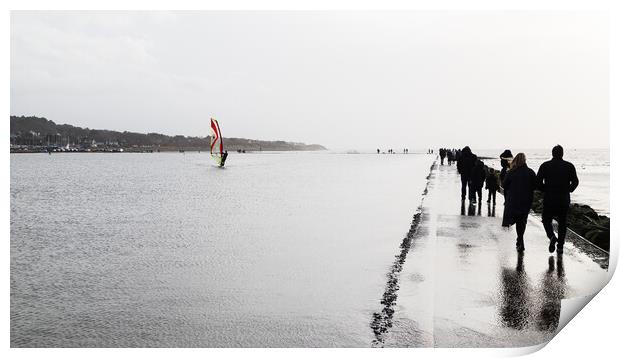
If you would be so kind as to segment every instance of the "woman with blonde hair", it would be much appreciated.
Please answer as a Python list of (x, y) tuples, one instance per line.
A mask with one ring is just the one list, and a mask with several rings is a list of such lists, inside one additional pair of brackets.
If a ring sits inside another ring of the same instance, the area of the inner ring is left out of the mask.
[(518, 153), (512, 161), (503, 181), (503, 185), (506, 194), (504, 212), (502, 226), (508, 227), (516, 223), (517, 241), (516, 246), (518, 251), (521, 252), (525, 250), (523, 238), (527, 222), (528, 215), (532, 205), (533, 199), (533, 194), (537, 184), (536, 173), (526, 165), (526, 157), (524, 153)]

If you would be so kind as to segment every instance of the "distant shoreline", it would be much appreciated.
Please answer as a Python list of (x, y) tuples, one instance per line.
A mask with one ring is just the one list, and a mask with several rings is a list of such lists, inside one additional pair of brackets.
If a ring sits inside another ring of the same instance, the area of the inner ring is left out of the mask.
[[(210, 151), (211, 141), (210, 136), (196, 136), (168, 135), (157, 133), (141, 133), (125, 131), (121, 132), (112, 130), (83, 128), (67, 124), (58, 124), (43, 117), (29, 116), (10, 116), (10, 138), (11, 152), (123, 152), (201, 151)], [(324, 146), (317, 144), (309, 144), (276, 140), (264, 140), (230, 137), (223, 137), (224, 148), (229, 151), (305, 151), (328, 150)]]

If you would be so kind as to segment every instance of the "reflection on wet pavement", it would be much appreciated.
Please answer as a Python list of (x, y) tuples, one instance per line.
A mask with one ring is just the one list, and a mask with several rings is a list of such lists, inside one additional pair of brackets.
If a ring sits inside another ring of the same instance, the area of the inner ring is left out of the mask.
[(531, 289), (527, 275), (523, 268), (523, 253), (519, 253), (517, 265), (515, 269), (505, 268), (502, 269), (502, 303), (500, 315), (504, 324), (508, 327), (520, 330), (526, 328), (530, 314), (531, 300), (530, 295)]
[(382, 336), (383, 346), (390, 347), (521, 347), (541, 344), (553, 338), (559, 325), (562, 308), (562, 300), (590, 295), (598, 291), (608, 279), (607, 266), (608, 258), (597, 251), (595, 260), (582, 243), (567, 238), (563, 257), (549, 254), (547, 248), (548, 242), (539, 217), (530, 216), (525, 234), (526, 251), (519, 255), (515, 249), (516, 234), (514, 227), (502, 229), (503, 196), (497, 195), (497, 205), (488, 204), (483, 212), (481, 202), (476, 206), (462, 201), (459, 210), (460, 182), (454, 167), (436, 166), (428, 186), (429, 190), (423, 205), (424, 215), (413, 237), (411, 249), (403, 266), (390, 329)]

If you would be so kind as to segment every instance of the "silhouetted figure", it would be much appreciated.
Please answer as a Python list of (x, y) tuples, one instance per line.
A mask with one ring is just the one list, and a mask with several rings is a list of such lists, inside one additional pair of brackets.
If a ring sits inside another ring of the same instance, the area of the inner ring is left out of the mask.
[[(477, 159), (475, 155), (472, 153), (470, 148), (467, 146), (462, 149), (461, 155), (457, 163), (457, 170), (461, 177), (461, 199), (465, 201), (465, 197), (470, 178), (472, 169)], [(469, 199), (475, 201), (475, 194), (470, 191), (469, 194)]]
[(474, 192), (477, 196), (478, 202), (482, 203), (482, 190), (485, 182), (486, 176), (486, 172), (484, 164), (481, 160), (477, 160), (473, 168), (472, 167), (471, 179), (472, 187)]
[(507, 173), (503, 185), (505, 189), (505, 204), (502, 225), (506, 227), (516, 224), (517, 240), (516, 247), (519, 252), (524, 250), (524, 244), (523, 237), (526, 227), (528, 215), (532, 205), (533, 198), (533, 194), (537, 184), (536, 173), (526, 165), (526, 158), (523, 153), (519, 153), (512, 162), (510, 170)]
[(227, 158), (228, 154), (227, 149), (222, 155), (220, 163), (220, 167), (223, 167), (225, 164), (225, 162)]
[(488, 173), (485, 180), (486, 184), (486, 188), (488, 191), (488, 198), (487, 203), (491, 203), (491, 198), (494, 206), (496, 203), (496, 193), (499, 188), (499, 178), (497, 173), (493, 168), (488, 168)]
[[(500, 181), (500, 184), (503, 185), (503, 182), (505, 178), (506, 174), (510, 167), (510, 163), (511, 163), (513, 159), (513, 155), (509, 149), (507, 149), (501, 154), (500, 155), (500, 163), (501, 169), (499, 177)], [(503, 194), (506, 195), (506, 193)]]
[(453, 150), (447, 150), (446, 157), (447, 155), (448, 165), (452, 165), (452, 164), (454, 160), (454, 154)]
[(440, 164), (443, 165), (444, 165), (444, 159), (446, 156), (446, 149), (442, 148), (441, 147), (439, 151), (440, 159)]
[(380, 149), (377, 149), (377, 154), (380, 154)]
[[(571, 163), (563, 160), (563, 149), (560, 145), (556, 145), (552, 150), (552, 159), (542, 164), (539, 168), (537, 176), (539, 189), (544, 193), (542, 221), (548, 238), (550, 239), (549, 252), (553, 252), (557, 241), (558, 254), (562, 254), (566, 233), (566, 219), (570, 203), (570, 195), (577, 187), (579, 183), (574, 165)], [(558, 223), (558, 236), (556, 238), (552, 225), (552, 221), (555, 217)]]

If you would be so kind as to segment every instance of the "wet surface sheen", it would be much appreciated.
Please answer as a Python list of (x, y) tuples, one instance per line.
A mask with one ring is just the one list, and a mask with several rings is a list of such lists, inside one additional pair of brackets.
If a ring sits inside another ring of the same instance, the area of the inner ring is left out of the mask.
[(11, 158), (11, 345), (18, 347), (164, 346), (203, 347), (297, 347), (369, 347), (373, 337), (369, 324), (385, 285), (385, 276), (422, 194), (433, 156), (421, 155), (345, 155), (325, 153), (231, 154), (224, 169), (214, 167), (207, 153), (102, 154), (12, 154)]
[(548, 254), (548, 242), (539, 218), (530, 216), (525, 236), (526, 252), (519, 256), (515, 248), (516, 234), (513, 227), (506, 229), (501, 227), (501, 215), (503, 211), (503, 197), (498, 195), (496, 208), (487, 205), (485, 192), (482, 207), (460, 207), (460, 183), (455, 166), (438, 166), (431, 176), (428, 194), (425, 199), (422, 220), (402, 271), (392, 328), (383, 338), (386, 347), (518, 347), (536, 345), (551, 339), (562, 321), (567, 320), (572, 313), (562, 309), (562, 301), (594, 294), (603, 286), (607, 279), (606, 265), (600, 265), (580, 249), (583, 243), (570, 241), (566, 243), (563, 258)]

